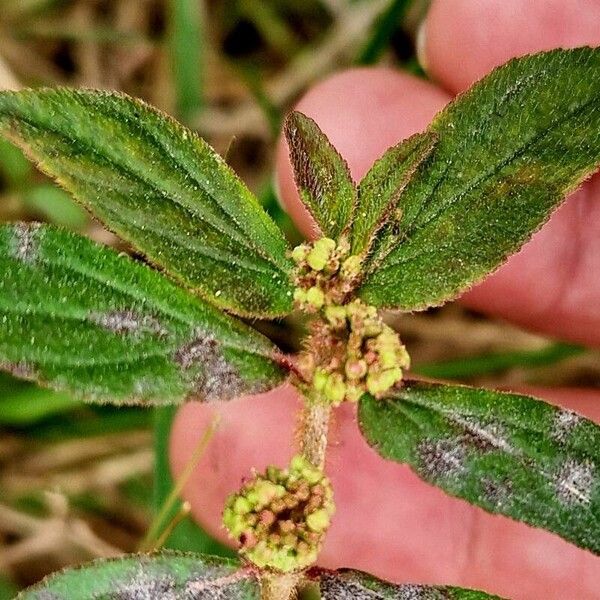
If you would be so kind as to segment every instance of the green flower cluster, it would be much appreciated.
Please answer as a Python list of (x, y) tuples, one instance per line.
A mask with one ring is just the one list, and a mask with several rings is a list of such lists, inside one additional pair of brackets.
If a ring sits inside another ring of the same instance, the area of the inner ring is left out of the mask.
[[(383, 322), (375, 307), (362, 303), (359, 299), (343, 306), (331, 305), (324, 308), (325, 325), (312, 339), (314, 345), (324, 347), (329, 345), (334, 351), (309, 369), (308, 379), (312, 381), (312, 388), (333, 405), (338, 405), (344, 401), (356, 402), (366, 391), (378, 398), (403, 379), (403, 369), (409, 368), (410, 362), (409, 356), (397, 333)], [(308, 352), (306, 356), (310, 361), (315, 353)]]
[(306, 312), (316, 312), (326, 305), (340, 303), (352, 288), (352, 285), (360, 273), (361, 262), (359, 256), (348, 256), (350, 245), (344, 238), (337, 243), (329, 238), (322, 238), (312, 243), (305, 243), (298, 246), (292, 251), (292, 258), (297, 266), (295, 282), (297, 287), (294, 294), (294, 298), (297, 308)]
[(240, 553), (253, 563), (262, 568), (270, 568), (283, 572), (289, 572), (305, 568), (314, 563), (334, 512), (333, 491), (330, 482), (321, 470), (311, 464), (303, 457), (299, 455), (293, 458), (288, 469), (283, 470), (275, 467), (268, 467), (264, 475), (255, 474), (251, 480), (245, 483), (241, 490), (228, 498), (223, 516), (223, 522), (231, 537), (241, 543)]

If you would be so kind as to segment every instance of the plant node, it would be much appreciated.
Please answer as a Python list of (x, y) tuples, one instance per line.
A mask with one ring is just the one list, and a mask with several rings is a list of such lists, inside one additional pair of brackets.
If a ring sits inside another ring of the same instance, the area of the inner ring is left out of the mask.
[(223, 522), (231, 537), (240, 542), (240, 553), (257, 566), (287, 573), (304, 569), (315, 562), (327, 529), (334, 511), (333, 492), (330, 482), (321, 469), (317, 468), (299, 454), (293, 458), (289, 467), (283, 470), (272, 466), (263, 474), (256, 474), (243, 485), (242, 489), (228, 498), (223, 516)]
[(323, 318), (312, 323), (312, 332), (308, 339), (306, 349), (299, 358), (298, 367), (305, 382), (299, 382), (307, 397), (323, 399), (335, 407), (345, 401), (356, 402), (366, 391), (376, 397), (380, 397), (402, 380), (404, 370), (410, 366), (410, 358), (397, 333), (383, 322), (375, 307), (363, 303), (358, 299), (346, 305), (330, 305), (321, 310)]

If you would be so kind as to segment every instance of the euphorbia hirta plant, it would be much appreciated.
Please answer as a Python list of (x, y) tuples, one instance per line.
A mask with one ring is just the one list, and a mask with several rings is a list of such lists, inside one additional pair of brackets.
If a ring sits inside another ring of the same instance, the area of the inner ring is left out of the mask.
[[(252, 473), (227, 500), (222, 521), (239, 549), (239, 561), (164, 552), (99, 562), (55, 575), (20, 596), (40, 599), (135, 598), (190, 598), (286, 600), (310, 583), (324, 600), (407, 598), (490, 598), (486, 593), (448, 587), (387, 583), (353, 570), (330, 571), (314, 566), (335, 510), (335, 492), (326, 473), (325, 461), (331, 412), (342, 403), (357, 403), (359, 426), (367, 441), (385, 458), (410, 465), (424, 480), (478, 506), (548, 530), (600, 555), (600, 428), (585, 418), (527, 396), (412, 380), (409, 355), (397, 332), (383, 322), (381, 310), (417, 311), (449, 301), (499, 266), (539, 228), (553, 211), (600, 164), (600, 49), (582, 48), (547, 52), (514, 60), (489, 75), (439, 113), (427, 130), (391, 147), (356, 185), (345, 162), (312, 120), (296, 111), (288, 116), (284, 127), (300, 197), (320, 230), (317, 239), (292, 249), (245, 185), (201, 138), (153, 108), (119, 93), (51, 88), (0, 93), (0, 129), (110, 229), (147, 257), (144, 263), (52, 226), (18, 223), (0, 227), (0, 365), (8, 371), (90, 401), (150, 405), (202, 401), (226, 401), (242, 394), (262, 392), (290, 380), (304, 399), (297, 452), (291, 463)], [(309, 318), (308, 334), (298, 355), (287, 355), (238, 317), (275, 320), (296, 310)]]

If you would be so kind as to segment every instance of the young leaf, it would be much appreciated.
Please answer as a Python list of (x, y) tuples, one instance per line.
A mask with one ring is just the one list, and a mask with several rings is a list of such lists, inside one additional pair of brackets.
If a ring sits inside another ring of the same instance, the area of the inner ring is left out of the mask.
[(98, 560), (75, 569), (69, 569), (50, 576), (39, 584), (25, 590), (17, 596), (17, 600), (89, 600), (93, 598), (123, 600), (179, 599), (194, 600), (260, 600), (259, 583), (250, 571), (242, 568), (236, 561), (196, 554), (184, 554), (173, 552), (163, 552), (157, 555), (132, 555), (121, 558)]
[(356, 202), (356, 188), (352, 180), (347, 164), (313, 120), (299, 112), (292, 112), (286, 119), (284, 130), (289, 148), (291, 161), (300, 196), (306, 207), (312, 215), (324, 236), (337, 239), (350, 223)]
[(496, 268), (540, 227), (565, 196), (572, 191), (597, 168), (600, 161), (600, 49), (582, 48), (571, 50), (555, 50), (514, 60), (497, 69), (452, 103), (435, 118), (428, 131), (436, 134), (438, 141), (428, 162), (411, 181), (400, 199), (401, 221), (381, 232), (379, 244), (359, 295), (367, 302), (382, 307), (416, 310), (442, 303), (455, 296)]
[(369, 443), (385, 458), (409, 464), (420, 477), (450, 493), (494, 513), (498, 513), (554, 532), (579, 546), (600, 555), (600, 427), (575, 413), (549, 405), (531, 397), (468, 387), (412, 382), (395, 391), (387, 399), (378, 400), (366, 395), (360, 402), (359, 417), (361, 429)]
[(376, 233), (388, 222), (400, 220), (402, 216), (396, 210), (400, 196), (417, 169), (431, 153), (434, 147), (436, 136), (431, 131), (413, 136), (391, 148), (378, 160), (374, 164), (359, 184), (358, 191), (358, 201), (355, 218), (352, 225), (352, 233), (351, 250), (352, 254), (358, 254), (368, 249)]
[(291, 264), (285, 256), (286, 244), (279, 230), (262, 209), (256, 199), (221, 158), (197, 135), (142, 102), (117, 93), (61, 89), (44, 89), (0, 93), (0, 132), (23, 148), (42, 170), (53, 177), (111, 229), (133, 244), (152, 260), (216, 305), (235, 313), (260, 317), (286, 314), (292, 308), (292, 286), (289, 275)]
[(178, 403), (187, 399), (226, 400), (242, 393), (269, 389), (281, 381), (283, 374), (273, 361), (275, 348), (267, 339), (245, 325), (176, 286), (159, 273), (109, 248), (100, 246), (85, 238), (48, 226), (16, 224), (0, 226), (0, 368), (86, 399), (119, 403)]
[(358, 571), (346, 569), (335, 571), (323, 572), (320, 578), (320, 590), (322, 600), (415, 600), (501, 600), (498, 596), (490, 595), (480, 591), (448, 586), (435, 586), (416, 584), (392, 584), (378, 579), (368, 574)]

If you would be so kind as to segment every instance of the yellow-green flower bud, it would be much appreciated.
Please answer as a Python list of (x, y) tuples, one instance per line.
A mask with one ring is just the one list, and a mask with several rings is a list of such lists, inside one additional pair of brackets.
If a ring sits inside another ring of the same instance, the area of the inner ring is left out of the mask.
[(326, 509), (321, 509), (314, 512), (307, 516), (306, 522), (308, 526), (311, 530), (315, 532), (320, 533), (324, 531), (329, 527), (331, 520), (330, 514)]
[(340, 373), (332, 373), (328, 379), (324, 389), (324, 397), (330, 402), (335, 405), (340, 404), (344, 399), (346, 392), (346, 385)]
[(317, 483), (323, 479), (323, 472), (317, 467), (313, 465), (302, 455), (294, 455), (290, 464), (290, 476), (295, 479), (300, 480), (304, 480), (312, 485)]
[(322, 307), (325, 301), (325, 296), (322, 290), (315, 286), (310, 288), (306, 293), (306, 303), (318, 310)]
[(351, 279), (360, 275), (362, 261), (360, 257), (356, 255), (354, 255), (347, 258), (342, 264), (341, 268), (341, 272), (342, 276), (348, 279)]
[(387, 369), (392, 368), (397, 365), (397, 353), (396, 349), (386, 349), (379, 352), (379, 364), (382, 369)]
[(255, 489), (257, 501), (257, 507), (263, 507), (269, 504), (273, 499), (280, 498), (285, 494), (285, 489), (269, 480), (265, 480), (257, 482)]
[(371, 373), (367, 376), (366, 383), (366, 387), (368, 392), (374, 396), (376, 396), (380, 394), (383, 388), (380, 379), (380, 373)]
[(375, 319), (367, 318), (362, 326), (361, 331), (364, 337), (374, 337), (380, 335), (383, 329), (384, 325), (380, 321)]
[(366, 362), (362, 359), (351, 359), (345, 362), (345, 372), (348, 379), (355, 380), (363, 378), (367, 373), (368, 368)]
[(397, 358), (398, 364), (401, 368), (409, 369), (411, 363), (409, 354), (404, 345), (400, 344), (397, 354)]
[(295, 263), (299, 265), (305, 261), (309, 251), (309, 247), (305, 244), (302, 244), (295, 247), (292, 252), (292, 258)]
[(322, 238), (317, 240), (306, 256), (306, 260), (311, 269), (318, 271), (322, 271), (325, 267), (330, 257), (336, 246), (335, 241), (329, 238)]
[(236, 500), (233, 506), (233, 510), (236, 514), (241, 515), (245, 514), (251, 511), (253, 507), (247, 499), (248, 498), (240, 497), (236, 499)]
[(399, 367), (395, 367), (382, 372), (383, 384), (387, 387), (386, 391), (392, 387), (398, 382), (402, 380), (402, 371)]
[(331, 305), (326, 307), (325, 311), (325, 315), (327, 319), (332, 326), (337, 329), (344, 327), (346, 320), (346, 308), (343, 306)]
[(306, 303), (307, 298), (306, 297), (307, 295), (305, 290), (301, 288), (296, 288), (294, 291), (294, 295), (293, 297), (295, 302), (299, 304), (303, 304)]
[(329, 378), (329, 374), (321, 369), (317, 369), (314, 374), (312, 383), (313, 387), (316, 391), (323, 391), (326, 385)]
[(366, 383), (367, 390), (373, 395), (377, 397), (385, 393), (399, 381), (402, 379), (402, 371), (398, 367), (384, 371), (379, 371), (374, 373), (370, 373), (367, 378)]
[(363, 385), (361, 382), (361, 386), (357, 385), (351, 384), (347, 386), (346, 395), (345, 399), (350, 402), (357, 402), (365, 392)]

